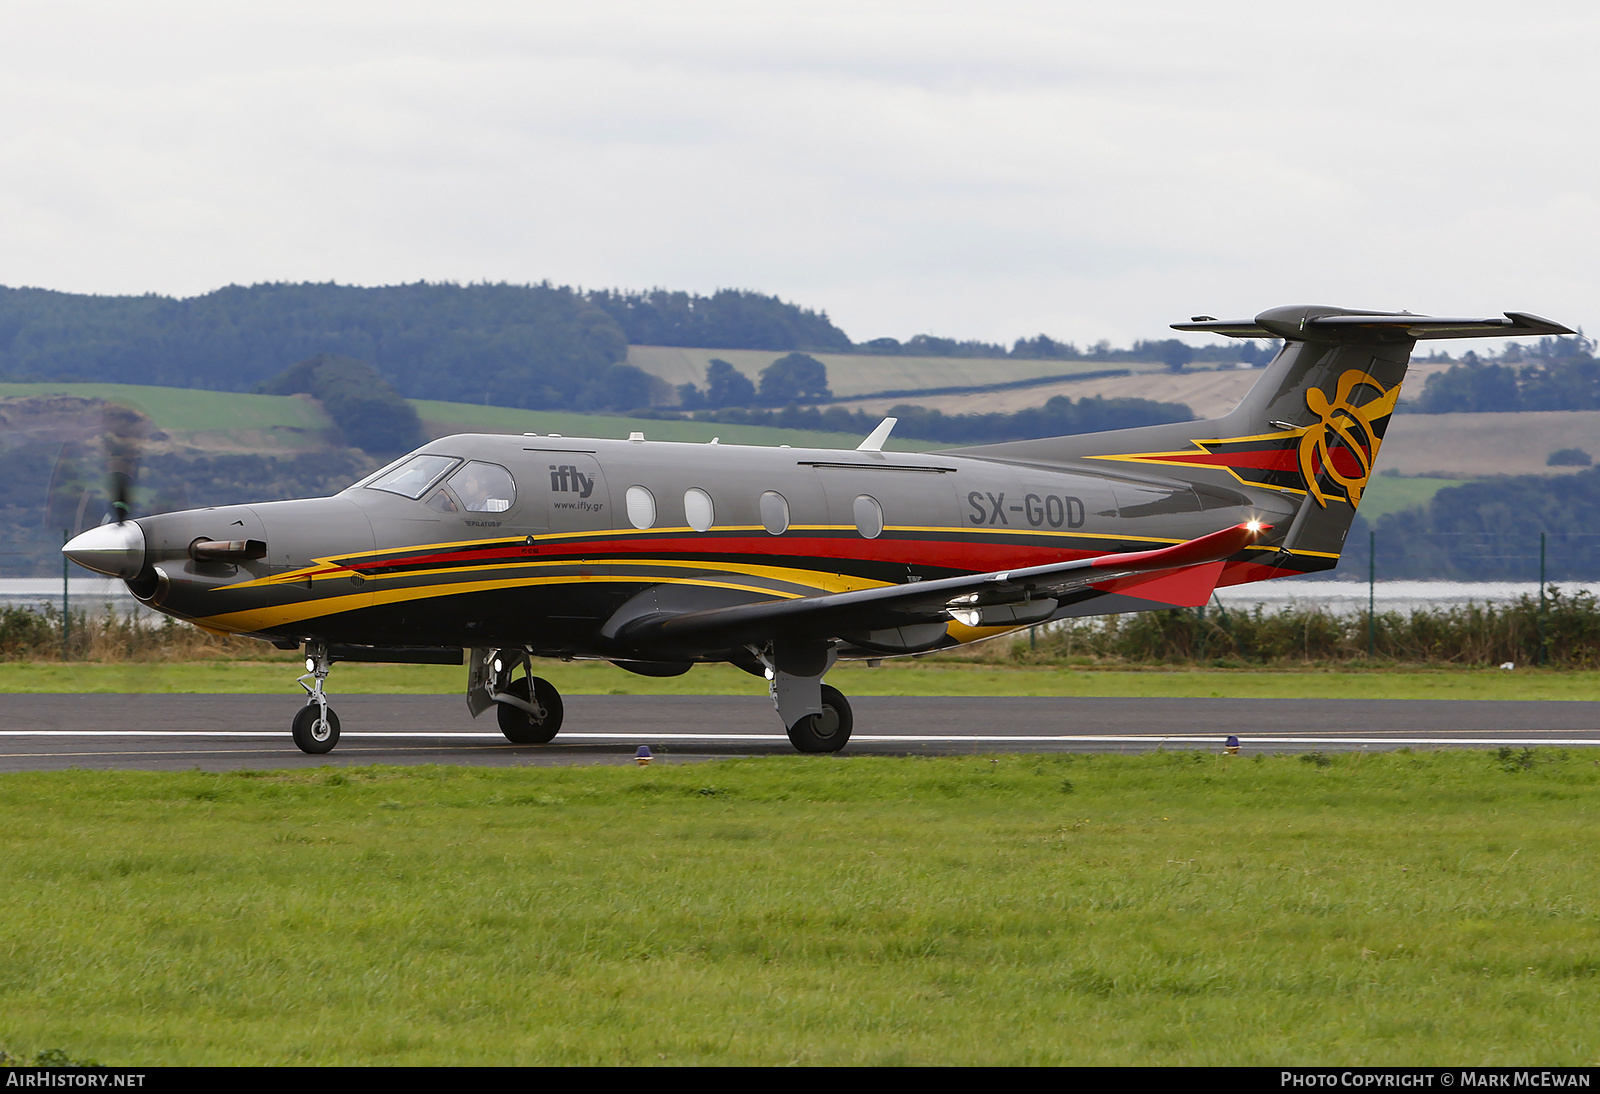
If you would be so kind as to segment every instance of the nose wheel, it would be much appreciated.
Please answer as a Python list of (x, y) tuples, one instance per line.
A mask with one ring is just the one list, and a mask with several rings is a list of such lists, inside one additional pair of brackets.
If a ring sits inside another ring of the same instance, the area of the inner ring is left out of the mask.
[(309, 754), (324, 754), (329, 752), (337, 745), (340, 734), (340, 722), (335, 712), (324, 704), (320, 706), (314, 702), (310, 702), (295, 715), (292, 725), (292, 734), (295, 744), (303, 751)]
[(294, 742), (302, 751), (311, 754), (327, 754), (337, 745), (340, 734), (339, 719), (329, 705), (323, 686), (331, 667), (326, 644), (321, 642), (308, 642), (306, 646), (306, 661), (307, 673), (296, 681), (305, 689), (308, 697), (306, 705), (298, 712), (293, 720), (291, 730)]

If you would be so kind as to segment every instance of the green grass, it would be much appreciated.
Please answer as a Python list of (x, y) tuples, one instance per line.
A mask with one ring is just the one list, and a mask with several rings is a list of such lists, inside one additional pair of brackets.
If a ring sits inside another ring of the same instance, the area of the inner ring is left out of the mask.
[(1595, 1065), (1600, 1059), (1599, 765), (1585, 754), (1505, 751), (1292, 758), (1188, 754), (920, 759), (764, 758), (678, 766), (490, 769), (382, 768), (217, 774), (78, 771), (0, 776), (0, 954), (0, 1047), (25, 1058), (49, 1050), (118, 1067), (172, 1064), (1086, 1064)]
[[(60, 394), (102, 399), (141, 410), (161, 431), (185, 435), (179, 439), (209, 447), (244, 436), (268, 449), (300, 448), (310, 450), (326, 448), (330, 421), (317, 403), (301, 398), (108, 383), (0, 383), (0, 398)], [(428, 400), (411, 400), (431, 437), (463, 432), (558, 433), (568, 436), (625, 439), (631, 431), (642, 431), (650, 439), (705, 443), (716, 437), (728, 444), (844, 449), (857, 447), (861, 435), (704, 422), (648, 419), (520, 409)], [(942, 447), (934, 443), (892, 438), (886, 447), (892, 451), (924, 451)]]
[[(848, 695), (907, 696), (1105, 696), (1203, 698), (1297, 698), (1518, 700), (1593, 700), (1600, 695), (1600, 672), (1478, 669), (1362, 669), (1252, 670), (1139, 668), (1123, 670), (1070, 667), (1003, 667), (959, 661), (899, 660), (874, 668), (849, 662), (836, 666), (827, 679)], [(98, 663), (37, 661), (0, 663), (0, 693), (298, 693), (293, 680), (302, 670), (298, 659), (266, 662), (243, 661)], [(688, 695), (762, 695), (765, 682), (728, 665), (700, 665), (681, 677), (658, 679), (636, 676), (603, 662), (536, 662), (535, 673), (548, 679), (564, 694)], [(464, 667), (338, 664), (329, 680), (331, 694), (453, 694), (464, 690)]]
[(1381, 474), (1371, 479), (1361, 498), (1360, 513), (1371, 522), (1386, 514), (1425, 506), (1441, 488), (1463, 485), (1466, 480), (1425, 477), (1404, 477)]
[(60, 394), (99, 399), (133, 407), (148, 416), (158, 429), (169, 432), (192, 432), (285, 429), (310, 431), (315, 445), (322, 444), (321, 432), (329, 427), (329, 420), (316, 403), (302, 398), (110, 383), (24, 383), (0, 382), (0, 398)]

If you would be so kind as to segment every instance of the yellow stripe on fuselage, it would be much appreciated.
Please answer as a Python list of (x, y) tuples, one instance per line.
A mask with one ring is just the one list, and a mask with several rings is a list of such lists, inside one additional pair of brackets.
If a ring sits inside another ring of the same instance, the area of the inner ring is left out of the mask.
[(542, 585), (601, 583), (614, 583), (620, 580), (645, 581), (651, 584), (680, 584), (750, 592), (781, 599), (795, 599), (808, 594), (777, 590), (764, 586), (686, 577), (621, 578), (604, 574), (578, 574), (543, 577), (525, 577), (444, 583), (428, 586), (366, 591), (284, 605), (270, 606), (199, 617), (196, 622), (207, 627), (239, 633), (251, 633), (334, 614), (412, 600), (422, 600), (459, 594)]

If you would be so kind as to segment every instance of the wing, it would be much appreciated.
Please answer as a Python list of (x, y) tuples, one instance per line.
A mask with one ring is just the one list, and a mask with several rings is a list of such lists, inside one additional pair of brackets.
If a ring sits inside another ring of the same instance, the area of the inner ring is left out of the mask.
[(1203, 588), (1199, 604), (1208, 599), (1224, 560), (1263, 537), (1272, 526), (1252, 521), (1162, 549), (1116, 554), (1012, 570), (845, 592), (648, 616), (626, 622), (615, 635), (623, 644), (658, 655), (670, 651), (701, 651), (763, 644), (774, 639), (827, 639), (920, 624), (960, 621), (970, 626), (1019, 624), (1047, 619), (1063, 596), (1092, 587), (1113, 591), (1167, 584), (1181, 599), (1158, 595), (1153, 598), (1182, 604), (1185, 593)]

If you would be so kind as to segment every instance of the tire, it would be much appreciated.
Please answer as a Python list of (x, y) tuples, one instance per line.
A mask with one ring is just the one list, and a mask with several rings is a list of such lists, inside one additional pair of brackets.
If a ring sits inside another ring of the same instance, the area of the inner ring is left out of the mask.
[(311, 754), (325, 754), (332, 751), (339, 741), (340, 731), (339, 719), (331, 707), (327, 711), (327, 721), (325, 726), (320, 724), (319, 709), (317, 703), (309, 703), (296, 714), (292, 724), (292, 734), (295, 744), (304, 752)]
[[(514, 744), (548, 744), (557, 734), (563, 721), (564, 711), (562, 700), (556, 688), (541, 677), (515, 679), (504, 689), (504, 693), (526, 701), (532, 701), (544, 711), (543, 719), (536, 719), (527, 712), (507, 704), (496, 704), (499, 727), (506, 738)], [(530, 700), (530, 680), (533, 688), (534, 700)]]
[(788, 735), (795, 748), (802, 753), (830, 753), (839, 751), (848, 743), (853, 727), (853, 717), (850, 705), (843, 694), (833, 687), (825, 684), (821, 688), (823, 713), (804, 716), (788, 729)]

